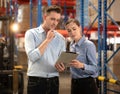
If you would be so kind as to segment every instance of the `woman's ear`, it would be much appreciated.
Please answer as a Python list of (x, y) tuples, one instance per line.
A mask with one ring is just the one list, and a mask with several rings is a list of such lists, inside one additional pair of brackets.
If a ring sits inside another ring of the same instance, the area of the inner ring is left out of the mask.
[(80, 33), (82, 37), (83, 35), (83, 33), (81, 25), (80, 27)]

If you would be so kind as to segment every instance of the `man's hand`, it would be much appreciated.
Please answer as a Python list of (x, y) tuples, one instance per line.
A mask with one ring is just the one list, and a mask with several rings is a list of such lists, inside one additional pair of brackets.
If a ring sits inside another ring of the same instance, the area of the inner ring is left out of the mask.
[(56, 63), (55, 66), (58, 72), (63, 72), (65, 69), (65, 67), (63, 63), (62, 62), (60, 63)]
[(55, 35), (52, 29), (47, 32), (47, 37), (45, 38), (49, 41), (51, 41), (55, 36)]

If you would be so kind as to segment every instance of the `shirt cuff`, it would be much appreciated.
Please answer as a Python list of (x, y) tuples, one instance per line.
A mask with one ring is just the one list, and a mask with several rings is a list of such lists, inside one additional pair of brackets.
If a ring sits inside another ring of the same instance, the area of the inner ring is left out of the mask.
[(33, 53), (31, 53), (30, 57), (29, 57), (32, 62), (34, 62), (39, 59), (40, 59), (41, 55), (41, 54), (38, 48), (36, 49), (35, 49)]

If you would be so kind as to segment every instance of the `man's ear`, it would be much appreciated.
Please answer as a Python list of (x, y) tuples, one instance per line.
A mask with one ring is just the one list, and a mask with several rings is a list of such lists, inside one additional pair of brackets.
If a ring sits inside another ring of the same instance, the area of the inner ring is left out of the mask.
[(45, 15), (43, 15), (43, 20), (45, 20), (47, 16)]

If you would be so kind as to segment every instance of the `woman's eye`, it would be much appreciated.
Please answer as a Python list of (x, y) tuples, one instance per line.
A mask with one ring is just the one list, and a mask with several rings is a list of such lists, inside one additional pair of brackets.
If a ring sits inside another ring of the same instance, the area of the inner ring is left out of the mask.
[(71, 32), (71, 30), (68, 30), (68, 32)]
[(72, 30), (77, 30), (75, 28)]

